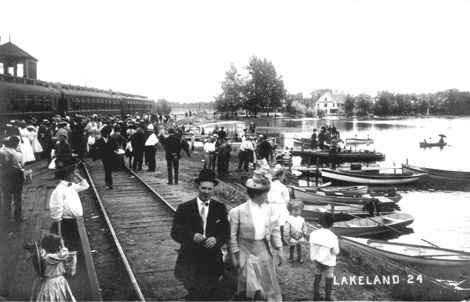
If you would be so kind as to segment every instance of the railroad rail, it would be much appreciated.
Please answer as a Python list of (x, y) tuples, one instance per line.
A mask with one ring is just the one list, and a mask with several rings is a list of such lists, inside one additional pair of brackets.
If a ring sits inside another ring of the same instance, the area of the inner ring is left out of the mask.
[(109, 191), (104, 184), (104, 170), (100, 161), (95, 162), (86, 161), (84, 167), (91, 186), (100, 207), (117, 249), (132, 283), (136, 296), (140, 301), (151, 300), (182, 300), (186, 292), (182, 284), (174, 278), (173, 271), (177, 255), (176, 251), (180, 246), (169, 237), (175, 208), (176, 200), (169, 186), (163, 184), (152, 187), (135, 173), (127, 168), (113, 173), (114, 189)]

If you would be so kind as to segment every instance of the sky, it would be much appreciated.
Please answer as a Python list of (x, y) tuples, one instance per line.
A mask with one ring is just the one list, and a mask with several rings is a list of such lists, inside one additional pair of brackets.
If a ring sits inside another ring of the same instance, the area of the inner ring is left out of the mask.
[(272, 0), (266, 1), (182, 0), (160, 1), (156, 0), (112, 1), (103, 0), (17, 1), (1, 0), (0, 36), (2, 45), (9, 40), (39, 60), (38, 65), (38, 79), (140, 94), (156, 100), (163, 98), (177, 102), (210, 102), (221, 92), (220, 84), (232, 62), (243, 75), (250, 58), (255, 56), (272, 62), (278, 74), (282, 76), (288, 93), (302, 93), (307, 98), (313, 90), (327, 88), (354, 95), (365, 93), (374, 96), (380, 91), (403, 93), (430, 93), (452, 88), (470, 91), (470, 17), (470, 0)]

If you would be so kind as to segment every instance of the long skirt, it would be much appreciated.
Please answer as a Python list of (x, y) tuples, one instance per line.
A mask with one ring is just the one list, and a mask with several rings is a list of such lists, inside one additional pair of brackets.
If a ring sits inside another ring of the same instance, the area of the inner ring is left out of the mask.
[(53, 278), (36, 278), (33, 283), (32, 293), (31, 294), (30, 301), (46, 302), (63, 301), (76, 301), (73, 295), (69, 285), (65, 277), (61, 275)]
[(243, 238), (239, 244), (240, 250), (240, 258), (242, 265), (238, 272), (238, 281), (237, 294), (238, 296), (252, 300), (255, 298), (270, 301), (282, 301), (282, 297), (276, 274), (274, 261), (269, 251), (265, 240), (250, 240), (250, 242), (246, 241), (246, 244), (243, 243)]

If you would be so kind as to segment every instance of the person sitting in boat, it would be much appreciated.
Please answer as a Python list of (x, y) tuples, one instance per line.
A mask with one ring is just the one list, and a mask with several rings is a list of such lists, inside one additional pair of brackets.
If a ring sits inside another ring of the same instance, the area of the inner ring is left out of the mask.
[(367, 204), (363, 206), (362, 210), (369, 212), (369, 216), (372, 217), (379, 215), (379, 200), (375, 199), (370, 200)]
[(440, 135), (439, 144), (444, 144), (445, 143), (444, 138), (445, 137), (441, 136)]

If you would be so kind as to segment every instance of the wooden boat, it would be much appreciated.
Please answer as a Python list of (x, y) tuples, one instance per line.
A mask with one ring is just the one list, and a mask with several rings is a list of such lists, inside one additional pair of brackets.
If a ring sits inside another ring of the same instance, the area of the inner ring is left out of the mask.
[(362, 195), (368, 193), (369, 187), (365, 185), (357, 186), (332, 186), (331, 187), (331, 182), (328, 182), (330, 185), (326, 186), (327, 185), (317, 186), (297, 186), (297, 188), (310, 192), (314, 193), (318, 192), (322, 192), (330, 196), (345, 196), (349, 197)]
[(402, 171), (402, 173), (380, 173), (381, 169), (352, 170), (340, 169), (336, 170), (328, 168), (324, 168), (321, 170), (322, 178), (326, 179), (341, 182), (374, 185), (392, 185), (412, 183), (417, 181), (424, 177), (427, 173), (425, 172), (408, 172)]
[(334, 159), (340, 161), (353, 161), (357, 162), (376, 161), (381, 161), (385, 160), (385, 156), (382, 152), (368, 151), (369, 150), (362, 151), (342, 150), (339, 152), (332, 154), (330, 154), (328, 150), (299, 149), (298, 149), (292, 150), (292, 156), (300, 156), (304, 159), (314, 158), (327, 159)]
[(406, 164), (402, 164), (403, 170), (412, 173), (427, 173), (428, 177), (436, 179), (450, 180), (461, 181), (470, 181), (470, 172), (466, 171), (446, 170), (436, 169), (432, 168), (420, 167)]
[(331, 229), (336, 235), (357, 237), (364, 236), (381, 234), (391, 232), (397, 232), (393, 230), (399, 230), (409, 225), (414, 221), (414, 217), (406, 213), (398, 212), (392, 214), (363, 218), (355, 218), (349, 221), (335, 222), (331, 228)]
[[(324, 213), (333, 213), (335, 222), (350, 220), (358, 217), (362, 218), (370, 216), (370, 211), (364, 210), (362, 205), (335, 205), (332, 210), (331, 205), (305, 205), (302, 211), (302, 216), (308, 221), (318, 221)], [(394, 213), (397, 209), (397, 204), (393, 202), (387, 202), (383, 203), (380, 203), (380, 214), (385, 215)]]
[[(404, 264), (419, 271), (440, 279), (452, 277), (458, 277), (462, 274), (467, 276), (470, 269), (470, 252), (460, 251), (437, 247), (412, 244), (397, 242), (391, 242), (380, 240), (374, 240), (370, 239), (343, 237), (359, 244), (364, 249)], [(443, 276), (450, 273), (454, 276)]]
[(347, 144), (369, 144), (374, 143), (374, 139), (366, 138), (359, 138), (356, 137), (352, 138), (346, 138), (346, 140), (345, 140)]
[(447, 145), (447, 143), (445, 142), (438, 142), (434, 143), (426, 142), (419, 142), (419, 146), (422, 148), (440, 147), (443, 147)]
[(345, 196), (338, 192), (332, 195), (328, 195), (324, 192), (319, 191), (315, 192), (308, 191), (302, 188), (294, 186), (288, 186), (292, 191), (293, 197), (302, 200), (306, 204), (316, 205), (331, 204), (344, 204), (348, 205), (353, 204), (360, 205), (364, 205), (371, 201), (375, 199), (384, 202), (397, 202), (401, 199), (401, 195), (397, 195), (394, 197), (390, 198), (383, 196), (378, 195), (374, 196), (368, 193), (355, 196)]

